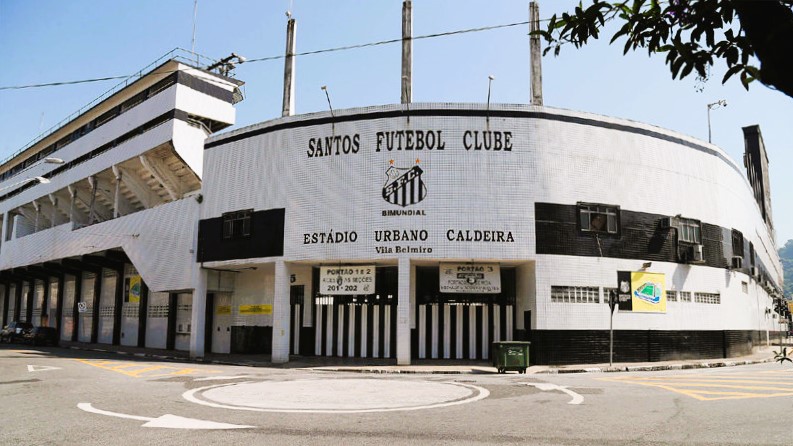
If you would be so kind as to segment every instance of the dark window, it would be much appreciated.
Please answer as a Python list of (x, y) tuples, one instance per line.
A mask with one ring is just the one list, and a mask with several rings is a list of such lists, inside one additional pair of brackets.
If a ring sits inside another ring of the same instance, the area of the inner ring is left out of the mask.
[(248, 238), (251, 234), (251, 220), (253, 212), (252, 209), (225, 213), (222, 215), (223, 221), (223, 239), (231, 239)]
[(732, 244), (733, 256), (744, 257), (744, 241), (743, 236), (741, 232), (733, 229), (732, 232)]
[(618, 234), (620, 229), (619, 218), (619, 206), (598, 204), (578, 203), (578, 210), (580, 232), (588, 233)]

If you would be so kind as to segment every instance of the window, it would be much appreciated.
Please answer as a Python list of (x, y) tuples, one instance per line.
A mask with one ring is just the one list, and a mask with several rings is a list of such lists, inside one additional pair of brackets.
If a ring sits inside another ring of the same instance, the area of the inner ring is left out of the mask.
[(733, 256), (744, 257), (744, 241), (743, 236), (741, 232), (734, 229), (732, 231), (732, 244)]
[(551, 286), (551, 302), (576, 303), (599, 303), (599, 287), (585, 287), (563, 286)]
[(253, 211), (252, 209), (225, 213), (222, 215), (223, 221), (223, 239), (231, 239), (248, 238), (251, 234), (251, 219)]
[(679, 241), (696, 244), (701, 244), (701, 225), (700, 221), (691, 219), (681, 218), (679, 222), (679, 230), (678, 237)]
[(679, 291), (678, 293), (681, 302), (690, 302), (692, 301), (691, 296), (691, 292), (685, 291)]
[(720, 304), (720, 294), (716, 293), (710, 293), (697, 292), (693, 295), (696, 303), (714, 304)]
[(666, 293), (667, 301), (672, 302), (677, 302), (678, 300), (677, 291), (673, 290), (667, 290)]
[(594, 233), (615, 234), (619, 234), (619, 206), (596, 204), (579, 203), (578, 207), (580, 231), (587, 233)]
[(748, 283), (746, 282), (742, 282), (742, 291), (744, 294), (748, 294)]

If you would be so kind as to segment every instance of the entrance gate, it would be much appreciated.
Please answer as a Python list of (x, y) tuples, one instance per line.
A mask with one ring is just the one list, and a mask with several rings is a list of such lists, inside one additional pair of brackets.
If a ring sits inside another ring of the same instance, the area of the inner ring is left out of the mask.
[(513, 340), (514, 316), (514, 306), (475, 302), (456, 302), (454, 303), (436, 303), (419, 305), (417, 317), (418, 345), (418, 358), (449, 359), (489, 359), (490, 342)]
[[(374, 293), (367, 295), (314, 295), (312, 318), (314, 330), (313, 352), (304, 352), (319, 356), (356, 357), (363, 358), (395, 358), (397, 338), (396, 334), (397, 318), (397, 267), (376, 267)], [(313, 277), (315, 291), (319, 288), (319, 269), (315, 267)], [(293, 305), (292, 323), (297, 325), (297, 317)], [(305, 305), (310, 303), (304, 299)]]
[(413, 356), (419, 359), (462, 359), (485, 360), (490, 358), (490, 346), (493, 341), (512, 341), (514, 336), (515, 300), (515, 269), (501, 268), (501, 292), (490, 294), (460, 294), (439, 292), (439, 273), (437, 267), (418, 267), (417, 271), (416, 290), (416, 329), (413, 333)]
[[(315, 299), (315, 348), (314, 355), (321, 356), (356, 357), (367, 358), (394, 358), (396, 354), (396, 305), (392, 303), (371, 302), (372, 298), (367, 298), (362, 302), (356, 302), (357, 298), (344, 296), (320, 297)], [(386, 301), (396, 300), (392, 298)]]

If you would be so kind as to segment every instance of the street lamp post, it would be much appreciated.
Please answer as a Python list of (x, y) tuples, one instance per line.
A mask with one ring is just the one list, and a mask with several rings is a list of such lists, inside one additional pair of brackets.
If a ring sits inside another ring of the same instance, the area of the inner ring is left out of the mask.
[(709, 143), (712, 143), (711, 125), (710, 112), (712, 109), (716, 109), (727, 106), (727, 100), (722, 99), (712, 103), (707, 104), (708, 131), (708, 139)]

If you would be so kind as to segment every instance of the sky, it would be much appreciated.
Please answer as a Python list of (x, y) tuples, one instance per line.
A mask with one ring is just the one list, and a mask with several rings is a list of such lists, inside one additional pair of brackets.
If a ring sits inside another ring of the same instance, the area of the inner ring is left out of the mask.
[[(199, 0), (194, 22), (194, 0), (146, 0), (126, 1), (84, 0), (0, 0), (0, 87), (78, 80), (133, 74), (176, 47), (194, 51), (216, 59), (235, 53), (251, 59), (284, 54), (287, 9), (297, 21), (297, 52), (308, 51), (401, 38), (401, 0)], [(588, 112), (652, 124), (708, 141), (707, 104), (724, 99), (728, 105), (711, 111), (712, 140), (742, 166), (744, 126), (759, 124), (769, 156), (773, 213), (779, 247), (793, 237), (793, 176), (788, 173), (793, 165), (793, 99), (755, 82), (747, 93), (737, 80), (721, 85), (724, 68), (718, 61), (705, 84), (691, 77), (674, 81), (662, 57), (636, 52), (623, 57), (621, 44), (608, 45), (609, 33), (606, 37), (581, 49), (565, 47), (558, 58), (550, 54), (542, 59), (544, 105)], [(529, 42), (527, 25), (414, 41), (413, 102), (486, 102), (488, 75), (493, 75), (492, 103), (529, 103)], [(298, 57), (296, 72), (296, 114), (328, 110), (321, 86), (327, 85), (334, 109), (400, 103), (401, 47), (399, 43)], [(120, 81), (0, 91), (0, 159), (6, 158)], [(528, 0), (413, 0), (413, 36), (527, 21)], [(234, 70), (235, 77), (245, 82), (245, 100), (237, 105), (237, 128), (281, 116), (283, 60), (243, 63)], [(545, 20), (553, 14), (575, 7), (577, 0), (540, 0), (540, 17)]]

